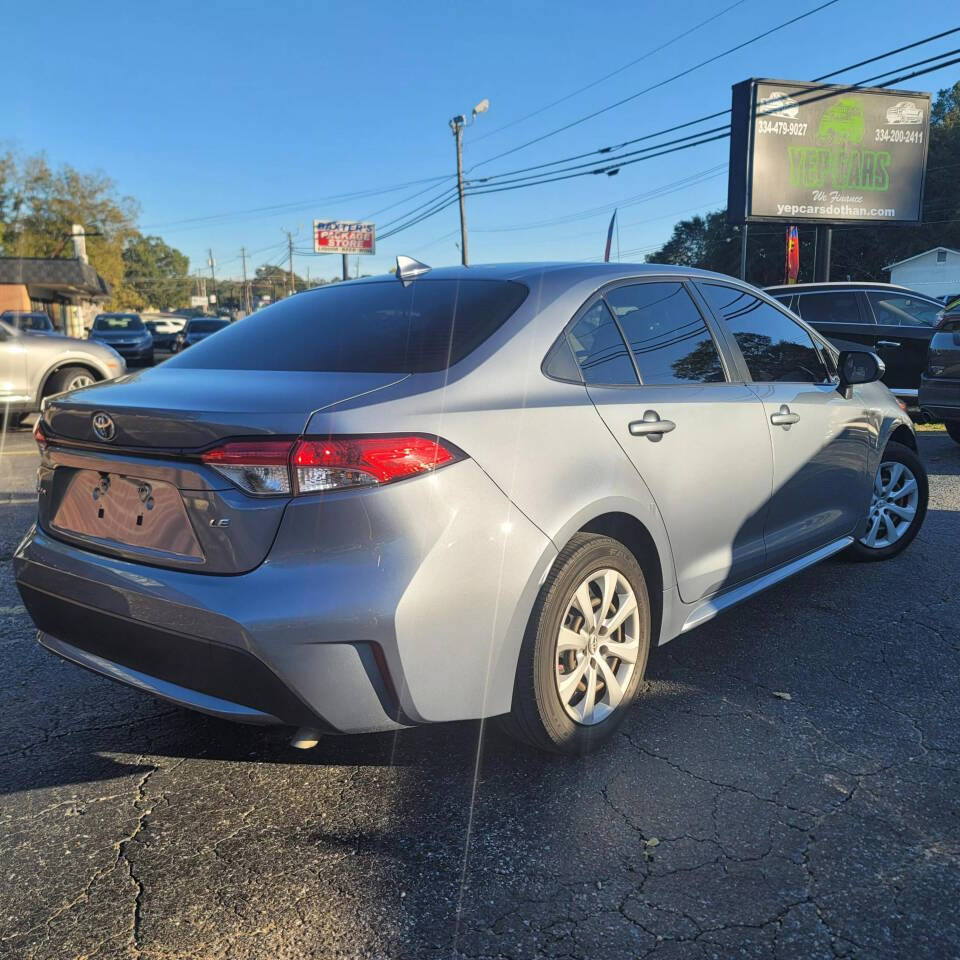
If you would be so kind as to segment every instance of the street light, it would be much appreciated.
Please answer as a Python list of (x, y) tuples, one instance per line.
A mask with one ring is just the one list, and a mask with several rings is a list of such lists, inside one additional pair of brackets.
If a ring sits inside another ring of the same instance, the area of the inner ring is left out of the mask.
[(489, 108), (489, 100), (484, 98), (473, 109), (469, 123), (463, 115), (454, 116), (450, 121), (450, 126), (456, 141), (458, 189), (461, 229), (461, 259), (464, 266), (468, 265), (467, 236), (465, 222), (462, 157), (462, 132), (465, 127), (473, 124), (479, 114), (486, 112)]

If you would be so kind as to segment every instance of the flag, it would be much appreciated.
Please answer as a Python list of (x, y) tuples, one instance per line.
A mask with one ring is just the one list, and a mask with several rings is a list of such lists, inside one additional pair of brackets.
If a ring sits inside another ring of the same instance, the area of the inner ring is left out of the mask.
[(617, 212), (617, 210), (615, 209), (610, 222), (607, 234), (604, 257), (604, 262), (609, 262), (610, 258), (612, 238)]
[(789, 284), (793, 284), (797, 282), (799, 271), (799, 245), (798, 228), (795, 226), (788, 226), (786, 232), (786, 251), (785, 282)]

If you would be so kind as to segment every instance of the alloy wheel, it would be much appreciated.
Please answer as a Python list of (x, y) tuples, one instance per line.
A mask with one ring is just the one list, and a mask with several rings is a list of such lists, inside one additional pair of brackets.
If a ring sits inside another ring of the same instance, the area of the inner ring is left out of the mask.
[(871, 499), (867, 531), (859, 542), (870, 548), (879, 549), (890, 546), (900, 540), (908, 530), (916, 517), (919, 500), (919, 490), (916, 478), (912, 472), (905, 464), (895, 461), (883, 461), (878, 469)]
[(80, 373), (70, 379), (66, 386), (65, 390), (70, 391), (91, 385), (95, 382), (92, 376), (87, 373)]
[(604, 568), (589, 574), (574, 591), (561, 622), (556, 645), (556, 681), (559, 697), (567, 715), (578, 724), (591, 725), (601, 722), (613, 713), (622, 701), (633, 676), (640, 651), (640, 616), (635, 592), (622, 573), (612, 568)]

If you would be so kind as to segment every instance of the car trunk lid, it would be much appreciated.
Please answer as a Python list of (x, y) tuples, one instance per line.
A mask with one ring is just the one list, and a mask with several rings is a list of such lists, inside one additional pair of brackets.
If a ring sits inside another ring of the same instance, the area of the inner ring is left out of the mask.
[(296, 437), (302, 433), (313, 411), (383, 388), (404, 378), (394, 374), (296, 373), (159, 369), (95, 386), (49, 400), (41, 423), (48, 442), (39, 474), (39, 523), (49, 534), (89, 550), (148, 564), (214, 574), (244, 573), (260, 564), (269, 552), (289, 496), (250, 496), (199, 459), (201, 451), (231, 437)]

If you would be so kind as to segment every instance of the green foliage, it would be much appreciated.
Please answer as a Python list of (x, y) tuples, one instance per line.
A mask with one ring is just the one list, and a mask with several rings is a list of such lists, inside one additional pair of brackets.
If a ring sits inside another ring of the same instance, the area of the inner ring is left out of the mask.
[(135, 224), (138, 211), (137, 201), (127, 196), (117, 196), (114, 182), (102, 173), (82, 173), (67, 164), (54, 171), (43, 154), (25, 157), (7, 150), (0, 157), (0, 253), (5, 256), (22, 257), (49, 257), (58, 254), (73, 255), (67, 237), (73, 224), (82, 224), (89, 233), (98, 232), (103, 236), (88, 236), (85, 244), (91, 265), (114, 287), (115, 298), (111, 306), (123, 306), (130, 296), (123, 283), (124, 272), (123, 251), (126, 243), (136, 236)]
[(126, 305), (142, 308), (148, 306), (163, 309), (174, 309), (185, 306), (189, 301), (194, 282), (188, 275), (189, 261), (186, 255), (168, 245), (160, 237), (147, 237), (137, 234), (127, 245), (122, 253), (125, 272), (124, 288), (135, 294), (135, 302)]
[[(931, 112), (931, 129), (922, 223), (917, 227), (872, 225), (868, 227), (836, 227), (833, 232), (831, 273), (832, 279), (889, 281), (885, 266), (940, 245), (960, 250), (960, 83), (939, 92)], [(665, 246), (647, 257), (647, 262), (680, 264), (738, 276), (741, 250), (741, 228), (727, 225), (725, 209), (677, 223)], [(783, 282), (786, 250), (785, 225), (759, 224), (749, 227), (747, 280), (761, 286)], [(800, 282), (813, 281), (815, 227), (800, 226)]]

